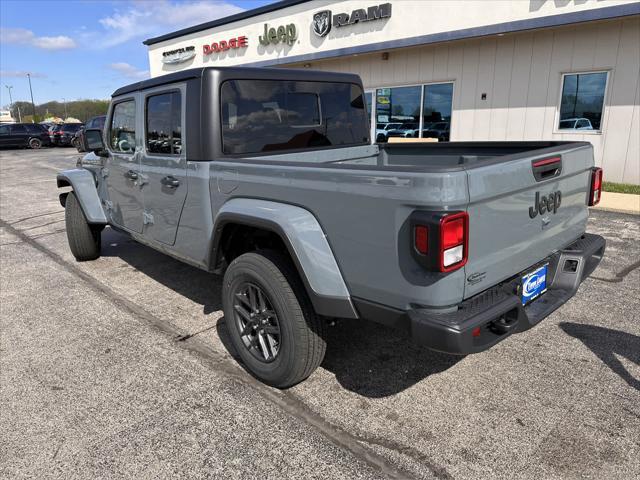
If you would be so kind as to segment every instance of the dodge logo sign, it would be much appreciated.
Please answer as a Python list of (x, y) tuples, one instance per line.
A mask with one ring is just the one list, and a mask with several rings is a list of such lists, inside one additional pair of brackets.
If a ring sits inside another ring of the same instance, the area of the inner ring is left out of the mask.
[(313, 20), (312, 24), (314, 32), (321, 37), (326, 36), (330, 32), (331, 28), (331, 11), (326, 10), (315, 13), (313, 16)]

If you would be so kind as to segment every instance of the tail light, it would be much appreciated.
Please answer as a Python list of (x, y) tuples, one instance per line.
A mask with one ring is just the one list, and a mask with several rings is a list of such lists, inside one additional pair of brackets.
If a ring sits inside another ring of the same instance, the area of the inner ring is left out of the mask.
[(449, 272), (460, 268), (466, 264), (468, 256), (468, 214), (465, 212), (461, 212), (443, 216), (440, 221), (440, 271), (445, 272)]
[(600, 201), (601, 198), (602, 182), (603, 173), (602, 168), (597, 167), (592, 169), (591, 178), (590, 195), (589, 193), (588, 205), (593, 206), (597, 205)]
[(466, 264), (468, 256), (468, 216), (466, 212), (447, 213), (443, 212), (418, 212), (412, 214), (412, 244), (413, 256), (418, 263), (430, 271), (449, 272), (459, 269)]

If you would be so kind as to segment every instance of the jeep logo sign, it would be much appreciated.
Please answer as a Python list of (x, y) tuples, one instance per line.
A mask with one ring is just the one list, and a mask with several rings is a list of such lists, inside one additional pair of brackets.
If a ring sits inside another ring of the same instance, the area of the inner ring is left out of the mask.
[(330, 10), (325, 10), (317, 12), (313, 15), (312, 24), (312, 28), (315, 34), (321, 37), (325, 36), (330, 32), (332, 25), (336, 27), (341, 27), (351, 25), (358, 23), (382, 19), (391, 17), (392, 9), (391, 3), (387, 3), (376, 6), (371, 6), (366, 9), (354, 9), (351, 14), (343, 13), (332, 15)]
[(529, 207), (529, 214), (530, 218), (534, 218), (539, 214), (543, 214), (547, 212), (555, 214), (559, 208), (561, 203), (561, 191), (557, 191), (549, 194), (549, 195), (540, 197), (540, 193), (536, 192), (535, 196), (534, 205), (531, 207)]
[(297, 38), (297, 30), (295, 24), (289, 24), (285, 26), (280, 26), (276, 28), (272, 27), (270, 29), (266, 23), (264, 25), (264, 32), (262, 36), (259, 36), (259, 43), (267, 47), (270, 44), (286, 43), (288, 45), (293, 45), (293, 44)]

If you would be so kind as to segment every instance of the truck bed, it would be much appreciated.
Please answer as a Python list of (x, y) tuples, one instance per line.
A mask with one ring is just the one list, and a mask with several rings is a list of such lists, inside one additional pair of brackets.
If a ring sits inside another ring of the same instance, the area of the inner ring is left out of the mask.
[(347, 166), (351, 167), (406, 171), (419, 171), (432, 172), (465, 170), (483, 165), (506, 162), (532, 156), (552, 154), (574, 148), (589, 146), (589, 142), (556, 141), (510, 142), (461, 142), (381, 144), (295, 152), (280, 154), (263, 154), (244, 158), (256, 162), (281, 162), (292, 165), (313, 163), (319, 166)]

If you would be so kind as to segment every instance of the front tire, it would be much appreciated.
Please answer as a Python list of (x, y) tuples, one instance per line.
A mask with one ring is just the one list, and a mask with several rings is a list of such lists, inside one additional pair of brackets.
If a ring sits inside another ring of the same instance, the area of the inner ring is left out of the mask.
[(222, 297), (225, 317), (231, 340), (246, 367), (252, 374), (265, 383), (278, 388), (288, 388), (306, 379), (322, 362), (326, 349), (323, 320), (316, 315), (296, 271), (287, 257), (277, 252), (263, 251), (243, 254), (231, 263), (224, 276)]
[(66, 197), (65, 208), (65, 219), (67, 236), (70, 249), (76, 260), (81, 261), (95, 260), (100, 256), (101, 244), (101, 226), (90, 225), (87, 221), (80, 205), (74, 193), (70, 192)]
[(28, 143), (30, 148), (33, 149), (39, 149), (41, 148), (43, 144), (41, 140), (36, 138), (31, 138)]

